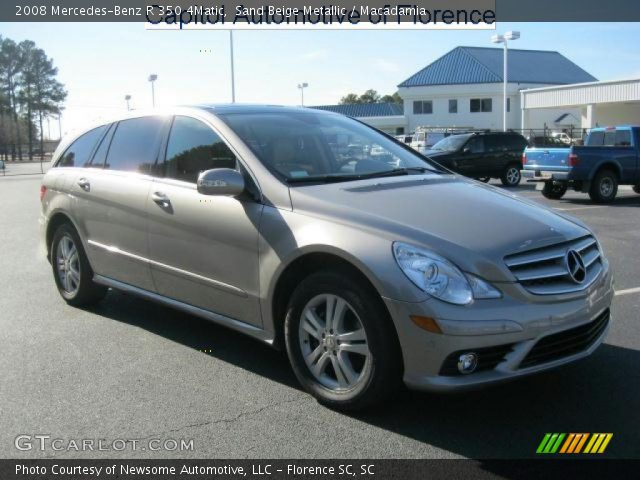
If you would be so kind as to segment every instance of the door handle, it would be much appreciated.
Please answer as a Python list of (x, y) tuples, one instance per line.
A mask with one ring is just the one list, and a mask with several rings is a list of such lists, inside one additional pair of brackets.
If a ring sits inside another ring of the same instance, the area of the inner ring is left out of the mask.
[(171, 205), (170, 199), (164, 193), (160, 192), (155, 192), (151, 194), (151, 199), (162, 208), (169, 208)]
[(90, 181), (83, 177), (77, 181), (78, 186), (84, 190), (85, 191), (90, 191)]

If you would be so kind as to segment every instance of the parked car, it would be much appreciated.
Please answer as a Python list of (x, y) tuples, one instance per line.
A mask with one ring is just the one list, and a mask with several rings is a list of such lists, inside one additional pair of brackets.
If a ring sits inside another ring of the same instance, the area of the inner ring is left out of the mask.
[(568, 133), (564, 132), (554, 132), (550, 135), (554, 138), (559, 140), (563, 143), (567, 145), (571, 145), (575, 143), (577, 140), (581, 140), (581, 138), (572, 138)]
[(411, 140), (410, 145), (413, 149), (423, 154), (428, 150), (435, 144), (447, 136), (443, 131), (438, 131), (422, 130), (418, 129), (414, 134)]
[(398, 135), (394, 137), (399, 141), (406, 144), (411, 144), (413, 140), (413, 136), (411, 135)]
[[(59, 294), (72, 307), (98, 303), (112, 287), (210, 320), (287, 351), (294, 372), (303, 387), (320, 401), (334, 408), (357, 409), (385, 400), (403, 382), (411, 388), (440, 391), (474, 387), (517, 378), (577, 360), (592, 353), (606, 336), (613, 293), (610, 266), (592, 232), (582, 223), (447, 171), (403, 144), (362, 123), (334, 113), (273, 106), (231, 105), (131, 112), (113, 123), (104, 123), (60, 144), (40, 190), (42, 236)], [(395, 158), (394, 166), (362, 152), (357, 160), (344, 155), (341, 145), (373, 145)]]
[(500, 178), (504, 186), (515, 187), (520, 183), (520, 171), (522, 167), (522, 154), (527, 144), (526, 139), (520, 134), (509, 132), (483, 132), (449, 136), (437, 143), (423, 154), (449, 169), (466, 176), (487, 181), (491, 178)]
[(586, 139), (584, 146), (558, 147), (552, 148), (540, 147), (526, 148), (523, 157), (523, 177), (528, 181), (545, 183), (541, 194), (550, 199), (561, 199), (569, 188), (587, 193), (595, 203), (609, 203), (615, 199), (619, 185), (633, 185), (635, 193), (640, 193), (640, 127), (632, 126), (593, 128)]

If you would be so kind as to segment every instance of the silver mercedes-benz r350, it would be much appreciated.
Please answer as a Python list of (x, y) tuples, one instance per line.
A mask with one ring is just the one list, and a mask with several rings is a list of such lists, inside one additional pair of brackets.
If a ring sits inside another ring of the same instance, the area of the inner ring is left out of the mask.
[(209, 319), (287, 351), (293, 370), (303, 387), (321, 402), (337, 409), (358, 409), (381, 401), (404, 384), (417, 390), (452, 391), (516, 378), (572, 362), (591, 354), (606, 337), (614, 284), (607, 259), (592, 231), (576, 219), (559, 214), (500, 189), (453, 174), (394, 139), (354, 119), (313, 109), (244, 105), (202, 106), (140, 112), (96, 126), (62, 142), (42, 183), (42, 236), (59, 293), (73, 307), (101, 301), (110, 287)]

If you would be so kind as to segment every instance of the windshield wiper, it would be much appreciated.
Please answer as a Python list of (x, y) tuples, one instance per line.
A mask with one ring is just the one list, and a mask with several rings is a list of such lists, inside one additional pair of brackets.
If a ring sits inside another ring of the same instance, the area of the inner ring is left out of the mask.
[(440, 173), (435, 170), (424, 167), (404, 167), (390, 170), (373, 172), (360, 174), (334, 175), (312, 176), (290, 178), (286, 179), (287, 183), (323, 183), (350, 181), (391, 176), (408, 175), (413, 172), (426, 173), (424, 172)]

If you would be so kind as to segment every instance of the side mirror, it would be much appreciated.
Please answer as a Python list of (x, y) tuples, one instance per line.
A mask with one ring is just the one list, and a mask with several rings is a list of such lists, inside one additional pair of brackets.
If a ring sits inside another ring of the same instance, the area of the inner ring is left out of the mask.
[(219, 168), (201, 172), (198, 177), (197, 184), (197, 191), (204, 195), (238, 196), (245, 191), (245, 182), (241, 173), (236, 170), (225, 168)]

